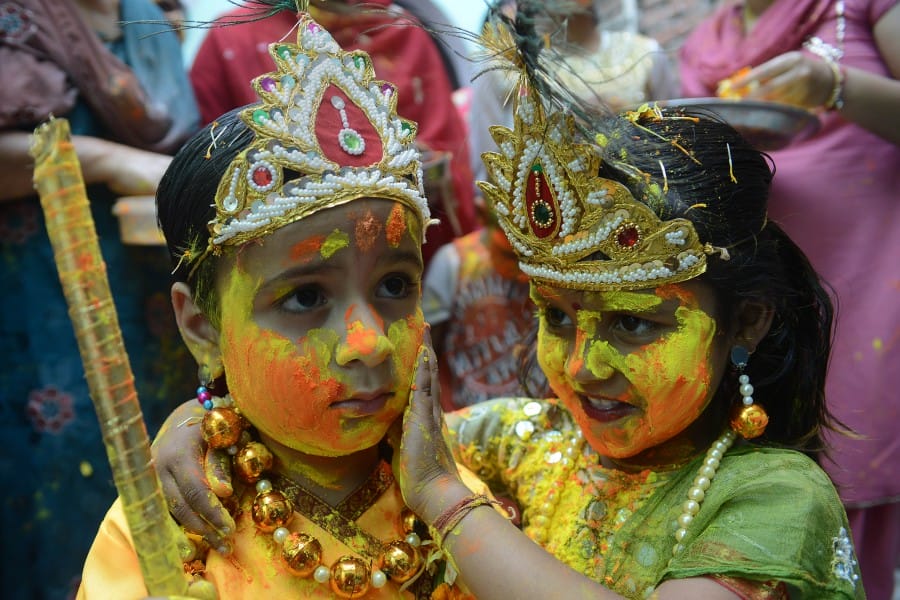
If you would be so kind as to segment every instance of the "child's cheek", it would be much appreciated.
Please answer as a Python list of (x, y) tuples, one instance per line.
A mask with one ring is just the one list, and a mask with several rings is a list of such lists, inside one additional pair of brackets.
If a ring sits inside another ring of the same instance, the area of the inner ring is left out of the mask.
[(410, 385), (415, 367), (419, 348), (423, 340), (425, 328), (424, 318), (421, 309), (417, 308), (415, 313), (404, 319), (397, 320), (388, 327), (388, 338), (396, 350), (394, 358), (397, 376), (396, 381), (398, 388), (406, 389)]
[(542, 324), (539, 330), (537, 356), (539, 365), (547, 377), (551, 387), (556, 394), (562, 396), (567, 388), (565, 375), (566, 363), (568, 356), (568, 344), (564, 339), (548, 332)]

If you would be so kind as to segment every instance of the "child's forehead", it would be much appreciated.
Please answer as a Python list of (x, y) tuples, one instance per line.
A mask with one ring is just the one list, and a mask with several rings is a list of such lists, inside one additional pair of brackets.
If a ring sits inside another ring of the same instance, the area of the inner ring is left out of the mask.
[(644, 311), (651, 310), (669, 305), (696, 304), (697, 296), (692, 287), (682, 284), (670, 284), (638, 290), (610, 290), (600, 291), (580, 290), (538, 283), (532, 283), (532, 296), (538, 301), (565, 303), (577, 309), (600, 311)]
[(419, 223), (414, 213), (410, 208), (395, 200), (379, 198), (361, 198), (323, 210), (282, 228), (290, 230), (288, 234), (299, 247), (336, 232), (341, 232), (353, 242), (364, 245), (388, 234), (398, 237), (411, 237), (414, 241), (418, 241), (415, 224)]
[(383, 255), (402, 250), (407, 253), (421, 251), (420, 227), (413, 211), (398, 201), (376, 198), (364, 198), (324, 210), (279, 228), (267, 236), (243, 246), (238, 253), (238, 261), (243, 267), (266, 272), (277, 271), (300, 264), (328, 264), (333, 266), (334, 260), (351, 255), (374, 260)]

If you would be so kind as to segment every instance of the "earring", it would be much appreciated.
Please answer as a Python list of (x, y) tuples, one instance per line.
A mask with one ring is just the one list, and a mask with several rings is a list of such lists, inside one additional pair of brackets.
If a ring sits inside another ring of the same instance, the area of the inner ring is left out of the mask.
[(198, 375), (199, 385), (196, 392), (198, 402), (207, 410), (213, 409), (213, 395), (210, 389), (213, 385), (213, 379), (209, 367), (205, 363), (198, 366)]
[(734, 431), (746, 439), (753, 439), (762, 435), (768, 423), (768, 416), (762, 406), (755, 404), (752, 396), (754, 389), (750, 382), (749, 376), (744, 371), (749, 361), (750, 353), (746, 347), (739, 345), (734, 345), (731, 351), (731, 361), (739, 373), (739, 390), (742, 397), (741, 403), (735, 406), (731, 414), (730, 425)]
[(215, 396), (211, 389), (214, 379), (208, 365), (203, 364), (198, 367), (198, 378), (200, 383), (197, 389), (197, 400), (206, 410), (201, 423), (201, 432), (205, 442), (212, 448), (232, 450), (240, 439), (248, 425), (236, 408), (229, 394), (223, 397)]

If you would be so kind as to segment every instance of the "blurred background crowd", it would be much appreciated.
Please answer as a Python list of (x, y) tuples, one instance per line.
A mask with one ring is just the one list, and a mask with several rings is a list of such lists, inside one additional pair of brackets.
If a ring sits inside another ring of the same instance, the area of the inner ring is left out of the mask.
[[(6, 598), (72, 598), (91, 539), (115, 493), (39, 206), (30, 184), (29, 132), (50, 113), (70, 119), (141, 403), (151, 436), (172, 407), (191, 396), (198, 382), (169, 311), (165, 251), (152, 231), (123, 228), (146, 211), (153, 231), (152, 196), (171, 155), (186, 137), (222, 113), (255, 99), (249, 80), (272, 69), (267, 44), (291, 35), (291, 14), (219, 29), (179, 25), (245, 17), (249, 11), (225, 0), (0, 0), (0, 273), (6, 292), (0, 296), (0, 405), (3, 544), (0, 559)], [(900, 537), (896, 380), (900, 380), (900, 201), (900, 127), (896, 100), (900, 74), (900, 7), (896, 0), (557, 0), (553, 4), (575, 12), (564, 29), (546, 32), (577, 50), (556, 70), (573, 92), (621, 111), (654, 100), (715, 96), (720, 83), (754, 67), (772, 99), (799, 107), (815, 117), (816, 133), (770, 152), (777, 169), (770, 217), (783, 225), (834, 289), (839, 311), (828, 393), (832, 409), (858, 436), (831, 436), (832, 452), (823, 463), (845, 500), (869, 599), (892, 600)], [(477, 34), (487, 13), (488, 0), (329, 0), (314, 3), (315, 16), (345, 48), (362, 48), (372, 56), (378, 75), (398, 85), (400, 115), (418, 121), (430, 202), (442, 223), (428, 235), (423, 304), (442, 366), (442, 403), (449, 410), (499, 396), (542, 393), (543, 380), (519, 381), (519, 363), (535, 327), (527, 284), (474, 181), (486, 177), (479, 155), (495, 149), (487, 127), (511, 124), (510, 84), (500, 72), (481, 73), (473, 40), (439, 33), (451, 27)], [(513, 1), (500, 0), (500, 9), (515, 10)]]

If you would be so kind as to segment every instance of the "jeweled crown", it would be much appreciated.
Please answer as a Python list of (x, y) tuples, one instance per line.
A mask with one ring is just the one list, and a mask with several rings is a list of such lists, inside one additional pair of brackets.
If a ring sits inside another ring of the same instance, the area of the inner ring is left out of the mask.
[(524, 85), (517, 101), (513, 130), (498, 125), (489, 129), (500, 151), (483, 154), (490, 181), (477, 183), (494, 209), (500, 225), (518, 256), (520, 269), (533, 280), (582, 290), (639, 289), (687, 280), (705, 272), (706, 252), (691, 222), (685, 219), (661, 220), (649, 206), (636, 200), (626, 187), (618, 182), (598, 176), (601, 160), (600, 146), (577, 142), (572, 115), (556, 112), (546, 115), (542, 105)]
[(256, 135), (254, 141), (234, 159), (221, 180), (215, 198), (216, 216), (209, 224), (210, 233), (209, 250), (216, 252), (224, 245), (240, 245), (321, 210), (366, 197), (393, 199), (411, 208), (420, 219), (423, 235), (431, 216), (423, 193), (421, 160), (415, 144), (416, 124), (397, 115), (395, 86), (376, 79), (370, 57), (363, 51), (343, 51), (330, 34), (303, 12), (297, 27), (297, 43), (275, 43), (268, 46), (277, 70), (256, 78), (252, 84), (261, 102), (243, 110), (239, 116)]

